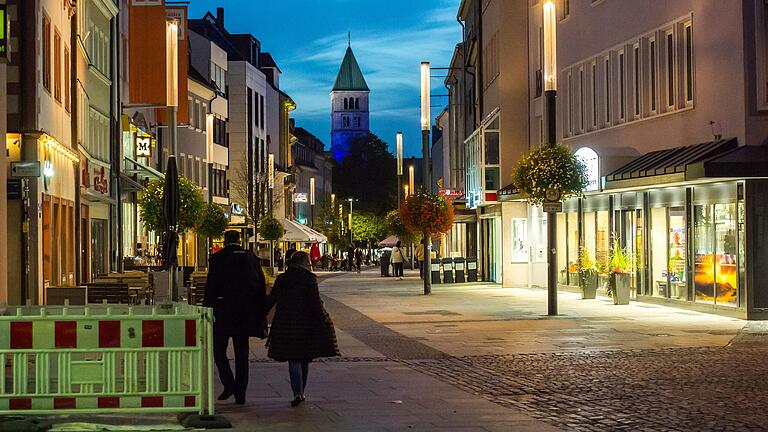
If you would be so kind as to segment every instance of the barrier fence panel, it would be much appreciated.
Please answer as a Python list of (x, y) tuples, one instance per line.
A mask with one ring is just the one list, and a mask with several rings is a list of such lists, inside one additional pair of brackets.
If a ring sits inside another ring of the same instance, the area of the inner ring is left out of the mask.
[(4, 372), (0, 380), (0, 415), (135, 412), (145, 413), (156, 412), (214, 414), (212, 380), (213, 364), (210, 346), (212, 339), (212, 316), (210, 309), (179, 303), (166, 306), (65, 306), (37, 306), (9, 307), (0, 313), (0, 362)]

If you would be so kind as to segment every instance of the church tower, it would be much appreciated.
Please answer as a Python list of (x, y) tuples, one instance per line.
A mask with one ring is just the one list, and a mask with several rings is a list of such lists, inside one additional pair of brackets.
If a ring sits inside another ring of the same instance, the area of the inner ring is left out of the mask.
[(366, 136), (370, 133), (369, 114), (369, 89), (356, 59), (350, 46), (348, 46), (333, 88), (331, 92), (331, 151), (338, 162), (344, 159), (349, 152), (350, 142), (357, 137)]

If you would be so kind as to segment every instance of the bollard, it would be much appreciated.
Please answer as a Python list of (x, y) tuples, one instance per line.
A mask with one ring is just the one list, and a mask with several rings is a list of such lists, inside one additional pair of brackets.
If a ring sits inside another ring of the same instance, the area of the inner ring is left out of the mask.
[(443, 280), (446, 284), (450, 283), (454, 283), (454, 260), (451, 258), (442, 258), (443, 274)]
[(478, 280), (477, 258), (471, 257), (466, 259), (467, 269), (467, 282), (477, 282)]
[(431, 262), (431, 278), (432, 284), (440, 284), (441, 282), (440, 269), (440, 260), (438, 259), (432, 259)]

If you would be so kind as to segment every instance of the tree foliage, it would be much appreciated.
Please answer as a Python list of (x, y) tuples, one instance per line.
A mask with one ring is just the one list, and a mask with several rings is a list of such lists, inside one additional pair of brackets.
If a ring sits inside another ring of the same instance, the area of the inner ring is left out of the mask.
[(202, 220), (200, 224), (196, 229), (196, 232), (203, 237), (217, 238), (223, 235), (228, 225), (228, 221), (226, 213), (224, 209), (221, 205), (213, 203), (206, 203), (202, 213)]
[(396, 196), (396, 158), (389, 152), (387, 143), (373, 134), (351, 140), (348, 156), (334, 169), (333, 180), (333, 189), (337, 196), (347, 198), (353, 198), (358, 201), (355, 205), (359, 211), (382, 215), (395, 206)]
[(348, 236), (345, 236), (342, 231), (342, 215), (337, 204), (335, 202), (331, 202), (330, 196), (326, 196), (326, 199), (323, 200), (323, 205), (320, 210), (320, 214), (321, 226), (317, 228), (328, 238), (328, 243), (338, 248), (345, 248), (348, 244)]
[(365, 241), (371, 243), (377, 243), (387, 237), (387, 228), (383, 217), (370, 213), (355, 213), (353, 216), (352, 232), (355, 239)]
[(266, 240), (271, 241), (277, 241), (284, 235), (285, 231), (283, 226), (281, 222), (275, 218), (267, 216), (261, 219), (261, 221), (259, 224), (259, 232), (260, 236)]
[[(164, 186), (165, 178), (158, 178), (150, 181), (146, 188), (139, 193), (138, 201), (140, 216), (146, 228), (151, 231), (160, 232), (165, 228), (165, 219), (163, 209)], [(205, 204), (201, 191), (198, 185), (183, 176), (179, 176), (180, 207), (179, 216), (179, 235), (200, 225)]]
[(581, 195), (587, 184), (585, 166), (582, 161), (575, 157), (567, 147), (560, 145), (536, 147), (521, 158), (513, 175), (513, 184), (530, 203), (538, 204), (544, 201), (545, 192), (549, 189), (559, 189), (562, 198), (566, 198)]
[(417, 232), (425, 232), (431, 235), (444, 233), (450, 230), (454, 219), (454, 214), (453, 207), (444, 195), (420, 191), (408, 197), (405, 201), (400, 209), (400, 216), (403, 223), (408, 229)]
[(402, 221), (399, 210), (392, 210), (385, 216), (385, 224), (388, 234), (397, 236), (399, 240), (406, 244), (410, 244), (418, 242), (421, 237), (421, 233), (414, 232), (407, 227), (405, 225)]

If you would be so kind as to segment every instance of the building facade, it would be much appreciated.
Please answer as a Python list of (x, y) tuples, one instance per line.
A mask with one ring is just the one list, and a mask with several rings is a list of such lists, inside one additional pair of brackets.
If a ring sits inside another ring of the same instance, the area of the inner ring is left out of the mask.
[[(734, 3), (685, 1), (653, 6), (633, 1), (576, 2), (561, 0), (553, 3), (557, 11), (557, 140), (571, 149), (587, 167), (588, 187), (584, 197), (565, 201), (563, 212), (557, 215), (557, 265), (560, 289), (578, 289), (579, 258), (587, 255), (598, 263), (601, 285), (607, 280), (610, 253), (620, 247), (631, 257), (630, 275), (633, 299), (747, 318), (764, 317), (768, 290), (761, 275), (764, 215), (757, 209), (764, 198), (767, 125), (765, 121), (766, 9), (763, 2), (743, 1)], [(457, 215), (474, 208), (480, 269), (483, 279), (509, 286), (546, 286), (546, 217), (538, 207), (526, 205), (510, 181), (519, 156), (545, 142), (543, 83), (543, 1), (513, 2), (492, 1), (462, 1), (458, 14), (465, 36), (456, 49), (446, 83), (449, 88), (449, 113), (440, 115), (444, 149), (463, 146), (463, 157), (443, 165), (443, 178), (450, 178), (451, 186), (465, 187), (465, 199), (456, 200)], [(446, 165), (452, 171), (463, 163), (465, 178), (445, 176)], [(601, 28), (602, 32), (584, 32), (585, 28)]]

